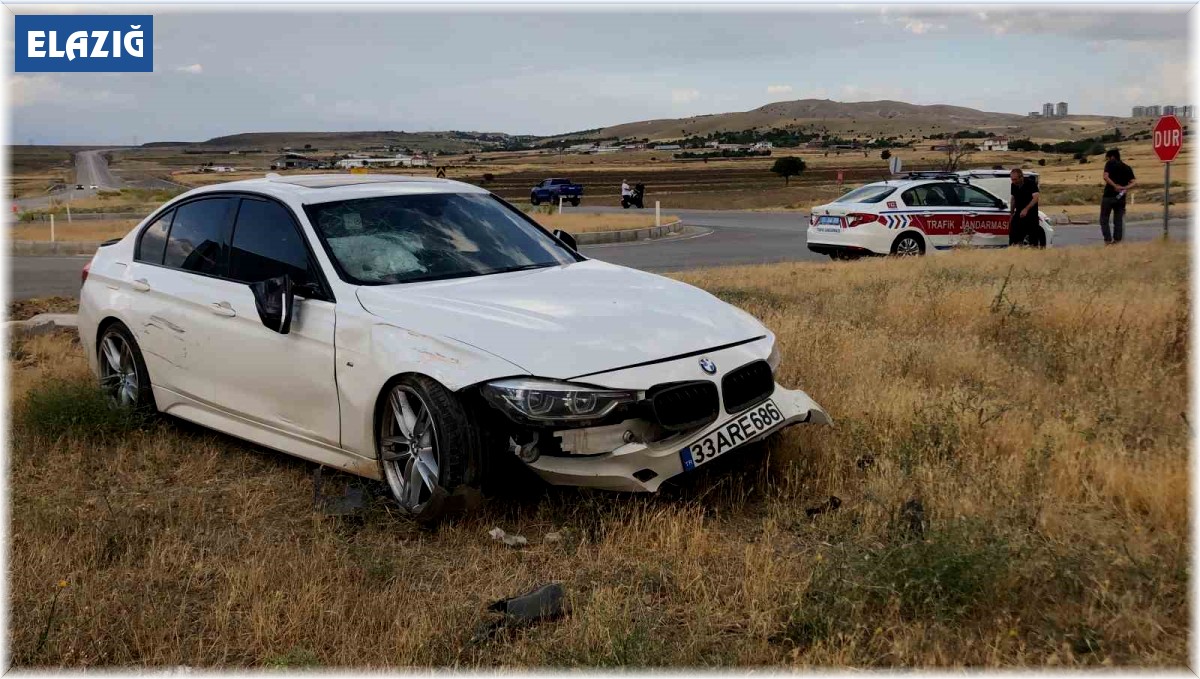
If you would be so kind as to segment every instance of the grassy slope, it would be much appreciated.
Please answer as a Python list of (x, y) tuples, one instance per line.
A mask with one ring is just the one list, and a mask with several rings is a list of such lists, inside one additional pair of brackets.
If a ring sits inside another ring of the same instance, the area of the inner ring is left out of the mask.
[[(81, 353), (67, 336), (14, 340), (9, 361), (15, 419), (11, 446), (10, 649), (16, 667), (117, 665), (272, 666), (795, 665), (913, 666), (1183, 665), (1187, 650), (1187, 422), (1188, 264), (1185, 246), (1156, 244), (1038, 252), (975, 252), (921, 260), (741, 267), (679, 274), (763, 318), (783, 343), (782, 383), (803, 387), (834, 415), (836, 428), (792, 428), (762, 450), (731, 455), (658, 496), (624, 496), (563, 489), (520, 502), (493, 500), (477, 515), (425, 533), (376, 504), (360, 519), (325, 518), (311, 508), (311, 465), (163, 419), (133, 430), (94, 402)], [(487, 602), (550, 580), (564, 581), (574, 613), (563, 620), (471, 642)], [(529, 537), (530, 547), (513, 551), (486, 537), (494, 525)], [(841, 509), (808, 518), (805, 509), (839, 497)], [(562, 543), (542, 543), (552, 528), (568, 529)], [(901, 511), (910, 498), (920, 499), (923, 516)]]

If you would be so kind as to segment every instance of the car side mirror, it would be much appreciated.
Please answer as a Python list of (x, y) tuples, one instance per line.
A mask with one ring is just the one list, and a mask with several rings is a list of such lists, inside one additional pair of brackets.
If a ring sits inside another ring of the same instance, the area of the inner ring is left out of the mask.
[(1002, 200), (998, 200), (994, 202), (997, 209), (1008, 209), (1008, 204)]
[(564, 244), (568, 246), (571, 249), (577, 252), (578, 248), (576, 240), (573, 236), (566, 232), (558, 229), (553, 231), (553, 235)]
[(264, 326), (280, 334), (289, 334), (293, 314), (294, 296), (292, 281), (288, 275), (284, 275), (255, 283), (249, 285), (253, 293), (257, 310), (261, 321)]

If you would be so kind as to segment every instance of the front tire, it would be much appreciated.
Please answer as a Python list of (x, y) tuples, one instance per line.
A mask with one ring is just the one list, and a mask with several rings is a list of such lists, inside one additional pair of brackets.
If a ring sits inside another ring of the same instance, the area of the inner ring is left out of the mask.
[(451, 500), (476, 497), (482, 446), (480, 430), (456, 396), (436, 381), (420, 375), (405, 375), (393, 381), (383, 394), (377, 411), (377, 455), (382, 475), (401, 511), (421, 521), (434, 522), (466, 504)]
[(570, 202), (573, 207), (578, 207), (580, 204), (580, 199), (578, 198), (574, 198), (570, 200)]
[(531, 195), (530, 200), (531, 205), (535, 206), (539, 205), (541, 201), (539, 199), (536, 195)]
[(914, 233), (906, 233), (899, 236), (893, 244), (891, 251), (892, 255), (901, 257), (920, 256), (925, 254), (925, 244), (923, 239), (918, 235)]
[(130, 331), (121, 322), (113, 322), (100, 333), (97, 344), (101, 388), (113, 407), (144, 413), (154, 412), (156, 408), (147, 368), (139, 348)]

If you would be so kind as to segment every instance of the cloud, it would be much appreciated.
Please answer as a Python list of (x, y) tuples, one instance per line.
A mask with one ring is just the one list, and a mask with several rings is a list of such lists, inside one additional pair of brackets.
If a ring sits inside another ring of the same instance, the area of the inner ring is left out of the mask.
[(40, 103), (60, 101), (64, 95), (64, 90), (61, 84), (57, 80), (46, 74), (38, 74), (34, 75), (14, 75), (10, 81), (10, 92), (12, 105), (17, 107), (28, 106)]
[(921, 35), (931, 31), (944, 31), (948, 27), (943, 23), (933, 23), (914, 18), (902, 19), (905, 22), (903, 26), (904, 30), (916, 35)]
[(790, 85), (768, 85), (765, 93), (773, 95), (788, 94), (793, 91), (793, 87)]
[(700, 96), (700, 92), (695, 89), (673, 89), (671, 92), (671, 96), (672, 102), (678, 104), (689, 103), (697, 100)]
[(192, 74), (201, 74), (203, 71), (203, 66), (198, 63), (189, 65), (177, 67), (174, 70), (185, 73)]

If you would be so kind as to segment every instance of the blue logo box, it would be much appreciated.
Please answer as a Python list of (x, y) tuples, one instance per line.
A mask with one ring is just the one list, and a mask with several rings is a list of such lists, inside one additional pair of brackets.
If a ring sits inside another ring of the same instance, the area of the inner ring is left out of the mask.
[(15, 72), (153, 72), (153, 15), (15, 15)]

